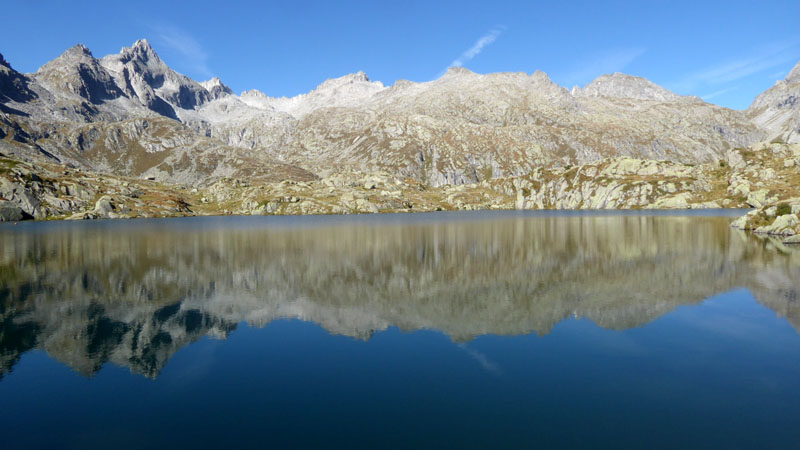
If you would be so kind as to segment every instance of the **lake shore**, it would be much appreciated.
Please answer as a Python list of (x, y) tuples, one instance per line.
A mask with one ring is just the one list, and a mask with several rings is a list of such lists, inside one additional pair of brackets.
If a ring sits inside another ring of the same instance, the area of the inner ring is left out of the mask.
[(800, 153), (800, 145), (774, 143), (727, 151), (725, 160), (699, 165), (622, 157), (602, 160), (585, 165), (539, 168), (525, 175), (486, 178), (480, 183), (431, 186), (413, 178), (382, 172), (340, 172), (310, 181), (219, 178), (200, 186), (170, 184), (160, 181), (93, 172), (46, 161), (28, 161), (0, 156), (0, 221), (101, 219), (232, 215), (316, 215), (481, 210), (621, 210), (650, 209), (659, 210), (756, 208), (733, 226), (759, 233), (780, 236), (790, 242), (800, 233), (800, 175), (797, 170)]

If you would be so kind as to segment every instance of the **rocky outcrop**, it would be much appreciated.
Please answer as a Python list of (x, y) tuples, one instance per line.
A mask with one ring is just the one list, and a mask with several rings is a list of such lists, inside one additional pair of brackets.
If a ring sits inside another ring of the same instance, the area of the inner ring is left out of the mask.
[[(176, 215), (291, 215), (494, 209), (678, 209), (766, 207), (800, 196), (800, 174), (784, 161), (800, 157), (800, 148), (795, 144), (758, 144), (749, 148), (730, 150), (722, 162), (697, 165), (631, 158), (612, 158), (578, 166), (537, 168), (524, 175), (493, 178), (468, 184), (433, 186), (386, 171), (338, 171), (321, 178), (291, 166), (270, 165), (272, 172), (247, 171), (244, 163), (209, 185), (192, 188), (162, 183), (167, 178), (158, 172), (150, 171), (152, 180), (89, 173), (62, 165), (34, 164), (8, 158), (0, 158), (0, 200), (9, 201), (32, 217), (104, 218)], [(146, 201), (130, 196), (149, 191), (148, 199), (168, 200), (168, 208), (143, 209)], [(136, 168), (138, 154), (127, 154), (125, 159)], [(139, 135), (139, 142), (144, 145), (149, 132)], [(220, 158), (216, 171), (230, 160)], [(115, 171), (124, 173), (129, 169), (114, 167)]]
[(771, 88), (757, 97), (747, 111), (747, 113), (755, 123), (767, 131), (767, 139), (781, 142), (792, 143), (800, 143), (800, 63), (798, 63), (787, 76), (784, 80), (779, 81)]
[(758, 209), (754, 209), (736, 220), (731, 224), (735, 228), (751, 231), (754, 233), (773, 236), (788, 244), (800, 243), (797, 237), (800, 233), (800, 202), (800, 198), (793, 198), (782, 201), (766, 204)]
[[(0, 102), (27, 102), (36, 98), (36, 94), (29, 89), (28, 84), (29, 82), (27, 78), (12, 68), (10, 64), (3, 58), (2, 54), (0, 54)], [(1, 107), (0, 111), (4, 111)]]
[(84, 172), (63, 166), (48, 164), (33, 164), (0, 157), (0, 221), (11, 221), (52, 218), (80, 219), (175, 216), (193, 214), (183, 198), (185, 192), (156, 182)]
[(728, 160), (738, 168), (729, 180), (728, 194), (745, 198), (746, 203), (755, 209), (736, 220), (731, 226), (759, 234), (776, 236), (788, 243), (797, 242), (796, 235), (800, 234), (800, 223), (797, 218), (800, 213), (800, 172), (797, 167), (800, 160), (800, 144), (773, 144), (757, 145), (749, 149), (740, 149), (729, 151)]

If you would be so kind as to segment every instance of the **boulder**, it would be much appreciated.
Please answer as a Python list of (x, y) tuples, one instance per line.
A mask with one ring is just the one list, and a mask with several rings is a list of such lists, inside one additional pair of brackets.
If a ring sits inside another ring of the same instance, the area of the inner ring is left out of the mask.
[(800, 220), (796, 214), (784, 214), (776, 218), (771, 225), (763, 226), (756, 229), (754, 232), (775, 235), (779, 235), (790, 236), (796, 234), (795, 228), (800, 224)]
[(32, 216), (26, 214), (20, 207), (10, 202), (6, 201), (0, 201), (0, 221), (18, 221), (26, 219)]
[(755, 208), (760, 208), (769, 202), (768, 197), (769, 189), (760, 189), (752, 192), (747, 196), (746, 203), (751, 206)]
[(115, 216), (114, 212), (116, 209), (111, 197), (107, 195), (100, 198), (96, 203), (93, 212), (96, 215), (101, 218), (110, 218)]

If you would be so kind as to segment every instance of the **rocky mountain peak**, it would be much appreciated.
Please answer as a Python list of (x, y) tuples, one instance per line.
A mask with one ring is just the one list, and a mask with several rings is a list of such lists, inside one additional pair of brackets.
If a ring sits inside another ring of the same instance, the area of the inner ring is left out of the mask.
[(537, 70), (529, 76), (536, 82), (539, 83), (549, 85), (557, 85), (557, 83), (553, 82), (551, 78), (548, 75), (548, 74), (540, 70)]
[(175, 108), (187, 110), (194, 109), (211, 99), (210, 93), (200, 84), (186, 76), (176, 72), (164, 63), (146, 39), (139, 39), (130, 47), (123, 47), (119, 54), (105, 56), (100, 63), (111, 73), (127, 95), (133, 98), (137, 98), (144, 106), (162, 115), (172, 118), (179, 118)]
[(252, 90), (248, 90), (242, 91), (242, 92), (240, 96), (242, 97), (263, 98), (269, 98), (266, 94), (261, 91), (257, 89), (250, 89)]
[(226, 85), (217, 77), (212, 77), (211, 79), (200, 83), (199, 84), (208, 91), (212, 98), (216, 99), (228, 95), (233, 95), (233, 91)]
[(77, 44), (66, 51), (56, 59), (39, 68), (34, 76), (36, 80), (51, 91), (72, 95), (76, 95), (96, 104), (122, 96), (122, 92), (114, 82), (112, 77), (94, 57), (89, 49), (82, 44)]
[(602, 75), (587, 85), (582, 89), (573, 89), (573, 93), (579, 96), (592, 97), (604, 97), (664, 101), (674, 101), (680, 99), (680, 96), (644, 78), (620, 73), (612, 73), (614, 74)]
[(453, 66), (448, 68), (444, 76), (447, 77), (461, 76), (474, 74), (475, 73), (466, 68), (461, 66)]
[(130, 47), (123, 47), (120, 51), (119, 55), (111, 55), (103, 59), (116, 56), (122, 63), (135, 62), (147, 65), (151, 65), (166, 66), (146, 39), (139, 39)]
[(352, 74), (347, 75), (346, 78), (348, 78), (352, 80), (352, 82), (368, 82), (372, 81), (370, 79), (364, 71), (359, 71), (358, 73)]
[(11, 65), (5, 60), (1, 52), (0, 55), (0, 66), (3, 66), (7, 68), (11, 69)]
[(337, 78), (328, 79), (317, 87), (318, 91), (322, 90), (335, 89), (348, 86), (349, 85), (377, 85), (384, 86), (379, 82), (372, 82), (363, 70), (359, 72), (345, 75)]
[(49, 70), (54, 70), (58, 68), (63, 68), (73, 66), (82, 63), (90, 63), (95, 60), (90, 50), (82, 44), (77, 44), (64, 52), (58, 57), (38, 69), (37, 73)]
[(91, 51), (83, 44), (79, 43), (67, 50), (62, 56), (67, 56), (65, 55), (74, 56), (82, 56), (93, 57)]

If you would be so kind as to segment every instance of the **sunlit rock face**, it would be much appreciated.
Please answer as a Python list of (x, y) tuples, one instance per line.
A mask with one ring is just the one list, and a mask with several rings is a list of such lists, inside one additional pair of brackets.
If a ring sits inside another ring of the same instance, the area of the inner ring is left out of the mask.
[(757, 97), (747, 111), (753, 122), (767, 131), (769, 139), (790, 143), (800, 143), (800, 62), (790, 72), (785, 79), (777, 82), (774, 86)]
[(364, 339), (392, 325), (406, 330), (436, 329), (461, 342), (485, 334), (547, 334), (556, 323), (571, 317), (585, 317), (603, 327), (619, 330), (643, 325), (681, 305), (697, 303), (710, 296), (738, 288), (749, 288), (760, 302), (799, 327), (800, 253), (769, 239), (759, 240), (729, 227), (727, 217), (581, 216), (486, 215), (454, 215), (447, 222), (420, 215), (409, 223), (391, 219), (339, 219), (267, 222), (253, 217), (227, 229), (213, 220), (131, 222), (118, 226), (74, 224), (30, 229), (5, 228), (0, 231), (0, 323), (0, 366), (5, 374), (24, 351), (39, 347), (84, 375), (92, 375), (107, 361), (154, 378), (178, 349), (203, 336), (225, 339), (241, 321), (260, 328), (281, 317), (311, 321), (333, 333)]
[[(184, 184), (210, 183), (226, 177), (253, 177), (252, 171), (268, 166), (288, 165), (321, 176), (363, 170), (370, 172), (382, 171), (435, 186), (469, 184), (495, 178), (523, 175), (538, 167), (577, 165), (615, 157), (631, 157), (693, 164), (718, 162), (729, 148), (747, 146), (796, 127), (785, 112), (792, 93), (781, 91), (779, 101), (763, 100), (764, 106), (744, 113), (706, 103), (699, 98), (680, 96), (642, 78), (621, 74), (602, 75), (585, 87), (569, 90), (558, 85), (543, 72), (478, 74), (456, 67), (434, 81), (417, 83), (401, 79), (388, 87), (360, 72), (329, 79), (307, 93), (289, 98), (275, 98), (254, 89), (237, 95), (218, 78), (200, 83), (171, 69), (144, 38), (116, 53), (97, 59), (84, 45), (76, 45), (32, 74), (20, 74), (0, 58), (0, 152), (23, 159), (67, 163), (86, 169)], [(129, 167), (115, 164), (118, 159), (138, 161)], [(14, 136), (14, 144), (6, 142), (5, 135)], [(133, 123), (142, 129), (132, 133)]]

